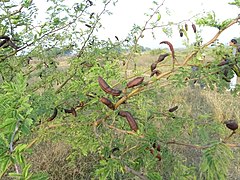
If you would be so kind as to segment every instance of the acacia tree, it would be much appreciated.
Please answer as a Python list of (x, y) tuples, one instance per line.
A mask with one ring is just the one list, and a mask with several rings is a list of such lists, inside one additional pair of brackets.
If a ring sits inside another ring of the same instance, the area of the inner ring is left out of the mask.
[[(0, 177), (8, 176), (24, 179), (45, 179), (47, 175), (31, 173), (31, 163), (26, 161), (25, 156), (34, 145), (47, 140), (64, 142), (72, 147), (71, 157), (75, 158), (78, 153), (87, 156), (93, 152), (99, 161), (95, 168), (95, 172), (90, 176), (102, 179), (122, 179), (137, 176), (141, 179), (157, 179), (173, 177), (191, 178), (224, 179), (227, 175), (228, 166), (233, 155), (232, 148), (240, 145), (227, 142), (235, 133), (236, 128), (229, 137), (223, 140), (218, 139), (226, 136), (227, 132), (222, 123), (214, 122), (211, 128), (201, 127), (189, 116), (181, 117), (175, 116), (174, 112), (178, 107), (174, 107), (166, 113), (160, 113), (157, 103), (159, 89), (164, 90), (168, 88), (180, 88), (197, 77), (191, 77), (190, 65), (198, 66), (197, 78), (201, 78), (205, 84), (211, 86), (217, 84), (221, 91), (226, 85), (220, 66), (215, 65), (223, 58), (227, 50), (220, 46), (214, 48), (213, 55), (217, 59), (207, 65), (201, 64), (199, 60), (207, 47), (217, 39), (221, 34), (234, 24), (239, 23), (240, 16), (220, 22), (215, 20), (210, 12), (206, 17), (194, 17), (180, 22), (161, 24), (161, 11), (164, 1), (160, 4), (153, 2), (154, 7), (147, 16), (146, 23), (142, 26), (135, 25), (126, 39), (115, 42), (100, 40), (95, 34), (101, 27), (101, 17), (111, 14), (107, 7), (111, 4), (115, 5), (117, 1), (111, 0), (102, 2), (102, 9), (97, 12), (94, 8), (97, 2), (89, 0), (75, 3), (69, 8), (64, 0), (59, 1), (49, 0), (46, 18), (37, 24), (34, 20), (38, 15), (38, 10), (33, 0), (25, 0), (15, 3), (8, 1), (1, 1), (0, 52), (0, 68), (1, 72), (0, 97), (1, 107), (0, 144)], [(161, 28), (165, 33), (169, 33), (171, 28), (179, 28), (181, 36), (187, 36), (191, 28), (196, 35), (196, 41), (202, 41), (196, 25), (208, 26), (219, 29), (218, 33), (207, 43), (194, 47), (181, 63), (174, 50), (174, 43), (163, 40), (159, 43), (169, 48), (169, 52), (163, 51), (155, 62), (145, 70), (135, 69), (129, 77), (128, 73), (131, 67), (136, 52), (140, 53), (139, 39), (144, 35), (145, 31)], [(177, 145), (195, 149), (202, 153), (202, 160), (193, 166), (184, 164), (182, 154), (172, 151), (171, 145)], [(68, 68), (61, 69), (55, 55), (63, 56), (66, 51), (72, 51), (76, 54), (68, 58)], [(164, 72), (159, 71), (165, 61), (171, 62)], [(194, 134), (184, 134), (186, 128), (194, 130)], [(231, 4), (240, 7), (240, 2), (236, 0)], [(207, 138), (200, 136), (203, 131), (207, 132)], [(161, 131), (158, 131), (159, 120), (162, 124)], [(237, 58), (230, 56), (231, 62), (235, 62)], [(232, 67), (237, 71), (237, 64), (233, 63)], [(216, 134), (212, 139), (211, 132)], [(124, 49), (131, 50), (123, 53)], [(187, 139), (182, 142), (182, 137)], [(148, 77), (144, 76), (148, 72)], [(198, 136), (203, 138), (193, 138)]]

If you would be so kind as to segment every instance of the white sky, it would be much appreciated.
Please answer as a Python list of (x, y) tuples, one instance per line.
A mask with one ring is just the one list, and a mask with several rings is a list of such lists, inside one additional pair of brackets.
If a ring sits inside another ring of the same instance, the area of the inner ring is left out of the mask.
[[(108, 7), (113, 14), (112, 16), (105, 15), (102, 20), (103, 26), (106, 28), (98, 32), (98, 37), (104, 39), (109, 38), (114, 41), (115, 39), (114, 37), (115, 35), (119, 37), (119, 39), (125, 39), (128, 34), (132, 28), (134, 24), (140, 25), (144, 24), (148, 17), (145, 16), (144, 13), (150, 13), (149, 8), (153, 8), (152, 0), (119, 0), (115, 7), (114, 6)], [(216, 15), (217, 19), (224, 20), (228, 18), (235, 18), (240, 13), (239, 9), (235, 6), (227, 4), (232, 1), (230, 0), (170, 0), (165, 0), (164, 5), (159, 9), (162, 14), (161, 22), (164, 24), (169, 21), (178, 22), (182, 20), (186, 19), (204, 11), (214, 11)], [(151, 32), (144, 34), (144, 38), (141, 39), (140, 44), (146, 47), (155, 48), (159, 48), (159, 41), (167, 40), (173, 43), (174, 47), (184, 47), (181, 42), (185, 39), (180, 37), (177, 27), (175, 27), (174, 32), (173, 38), (169, 38), (159, 29), (156, 35), (156, 41), (152, 37)], [(234, 25), (225, 32), (221, 34), (219, 40), (221, 43), (228, 44), (229, 40), (235, 37), (240, 37), (240, 25)], [(205, 43), (207, 41), (214, 36), (218, 29), (212, 28), (200, 28), (203, 30), (201, 34)], [(190, 41), (194, 42), (195, 34), (188, 30)], [(43, 1), (34, 1), (39, 6), (43, 7), (39, 9), (43, 9), (44, 5)], [(171, 13), (171, 16), (168, 16), (164, 13), (167, 7)], [(71, 0), (71, 4), (74, 2), (80, 2), (76, 0)], [(158, 2), (162, 4), (163, 0), (156, 0)], [(101, 0), (93, 0), (93, 2), (103, 1)], [(189, 22), (189, 29), (191, 28), (191, 24)]]

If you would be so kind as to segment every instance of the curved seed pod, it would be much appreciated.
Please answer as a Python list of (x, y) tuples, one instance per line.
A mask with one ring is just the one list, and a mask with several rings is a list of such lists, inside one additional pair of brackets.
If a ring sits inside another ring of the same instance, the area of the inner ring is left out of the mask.
[(135, 120), (131, 114), (130, 112), (126, 111), (120, 111), (118, 114), (121, 116), (126, 118), (129, 124), (131, 129), (135, 131), (139, 130), (138, 129), (138, 128), (137, 124)]
[(169, 47), (172, 54), (172, 58), (175, 59), (175, 54), (173, 46), (169, 41), (161, 41), (160, 44), (167, 44)]
[(164, 60), (168, 55), (169, 57), (169, 53), (164, 53), (166, 54), (161, 54), (158, 59), (157, 61), (160, 62)]
[(105, 91), (105, 92), (114, 96), (118, 96), (123, 92), (120, 90), (112, 89), (106, 82), (103, 78), (99, 76), (98, 78), (98, 82), (103, 91)]
[(177, 110), (178, 108), (178, 106), (175, 106), (173, 107), (168, 110), (169, 112), (173, 112)]
[(55, 109), (54, 107), (54, 112), (51, 117), (48, 118), (47, 121), (53, 121), (51, 120), (55, 119), (55, 117), (56, 117), (58, 112), (56, 107)]
[(158, 76), (162, 73), (160, 71), (155, 69), (156, 70), (153, 70), (150, 76), (151, 77), (155, 75), (155, 73), (157, 77)]
[(228, 120), (223, 122), (225, 123), (223, 124), (226, 124), (226, 127), (233, 131), (237, 130), (238, 128), (238, 123), (234, 120)]
[(145, 77), (138, 77), (128, 82), (127, 85), (128, 88), (131, 88), (141, 84), (143, 82), (144, 78)]
[(195, 34), (196, 32), (196, 25), (192, 23), (192, 28), (194, 32)]
[(184, 27), (185, 25), (185, 30), (188, 31), (188, 24), (186, 22), (185, 24)]
[(156, 61), (155, 63), (152, 63), (151, 67), (151, 71), (155, 70), (157, 66), (157, 65)]
[(114, 106), (114, 104), (108, 99), (104, 97), (100, 98), (100, 101), (108, 107), (113, 110), (115, 109)]

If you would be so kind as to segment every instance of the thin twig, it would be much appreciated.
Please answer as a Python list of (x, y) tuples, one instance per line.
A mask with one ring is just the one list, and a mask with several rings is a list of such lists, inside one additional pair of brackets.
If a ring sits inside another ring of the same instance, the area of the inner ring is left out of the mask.
[(129, 131), (120, 129), (114, 126), (106, 124), (105, 122), (104, 125), (106, 125), (108, 128), (113, 129), (118, 132), (126, 134), (135, 135), (139, 137), (140, 138), (144, 138), (144, 136), (143, 135), (139, 135), (133, 131)]
[[(10, 153), (12, 154), (14, 150), (13, 143), (14, 143), (14, 139), (19, 129), (20, 121), (20, 119), (18, 119), (16, 123), (14, 131), (11, 137), (11, 139), (9, 147)], [(14, 165), (16, 173), (19, 174), (21, 170), (20, 169), (19, 165), (16, 163)]]

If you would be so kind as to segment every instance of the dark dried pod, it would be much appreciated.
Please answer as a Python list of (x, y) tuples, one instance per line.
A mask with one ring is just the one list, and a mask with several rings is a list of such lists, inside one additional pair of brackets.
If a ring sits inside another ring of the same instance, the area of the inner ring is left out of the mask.
[(114, 96), (118, 96), (123, 92), (120, 90), (114, 89), (109, 86), (103, 78), (99, 76), (98, 78), (98, 82), (103, 91), (105, 91), (105, 92)]
[(144, 78), (145, 77), (138, 77), (128, 82), (127, 85), (128, 88), (132, 88), (139, 85), (143, 82)]
[(161, 54), (158, 59), (158, 61), (157, 59), (158, 63), (163, 61), (168, 55), (169, 57), (169, 53), (164, 53), (166, 54)]
[(92, 28), (92, 26), (88, 24), (85, 24), (86, 27), (91, 28)]
[(173, 107), (168, 110), (169, 112), (173, 112), (177, 110), (178, 108), (178, 106), (175, 106)]
[(183, 37), (183, 30), (181, 28), (180, 31), (179, 29), (180, 37)]
[(71, 109), (64, 109), (65, 114), (66, 113), (71, 113), (75, 118), (77, 115), (75, 108), (71, 107)]
[(115, 109), (114, 104), (108, 99), (104, 97), (102, 97), (101, 99), (100, 97), (100, 101), (108, 107), (113, 110)]
[(150, 77), (154, 76), (154, 75), (158, 76), (162, 73), (160, 71), (155, 69), (155, 70), (152, 71)]
[(93, 2), (91, 0), (87, 0), (87, 1), (91, 7), (93, 4)]
[(161, 156), (159, 152), (156, 157), (160, 162), (161, 160)]
[(156, 69), (157, 65), (157, 62), (153, 63), (152, 62), (151, 68), (151, 72)]
[(129, 124), (131, 129), (135, 131), (139, 130), (138, 129), (138, 128), (137, 124), (135, 120), (131, 114), (130, 112), (126, 111), (120, 111), (118, 114), (121, 116), (126, 118)]
[[(156, 154), (154, 153), (154, 149), (152, 148), (146, 148), (146, 150), (149, 150), (152, 155)], [(161, 160), (161, 156), (159, 152), (156, 156), (156, 157), (160, 162)]]
[(223, 59), (218, 65), (218, 66), (222, 66), (228, 64), (229, 64), (229, 60), (225, 59)]
[(225, 123), (223, 124), (226, 124), (226, 127), (233, 131), (237, 130), (238, 129), (238, 125), (237, 121), (233, 120), (228, 120), (223, 122)]
[(160, 44), (167, 44), (169, 47), (172, 54), (172, 58), (175, 59), (175, 54), (173, 46), (169, 41), (161, 41)]
[(113, 153), (120, 150), (118, 147), (114, 147), (111, 151), (111, 153)]
[(153, 143), (153, 145), (152, 145), (154, 149), (155, 149), (160, 152), (160, 148), (161, 148), (159, 144)]
[(5, 38), (4, 40), (0, 42), (0, 47), (4, 46), (7, 42), (7, 40)]
[(48, 118), (47, 121), (51, 121), (54, 120), (57, 115), (58, 111), (57, 112), (57, 108), (54, 108), (54, 111), (51, 117)]
[(90, 19), (92, 19), (95, 13), (94, 12), (90, 14)]
[(72, 113), (72, 110), (70, 109), (64, 109), (64, 112), (67, 113)]
[(72, 114), (75, 118), (77, 115), (75, 108), (72, 107), (71, 110), (72, 110)]
[(115, 37), (118, 42), (119, 40), (119, 39), (116, 35)]
[(184, 26), (186, 31), (188, 31), (188, 24), (186, 22)]
[(196, 32), (196, 25), (192, 23), (192, 28), (194, 32), (195, 34)]

